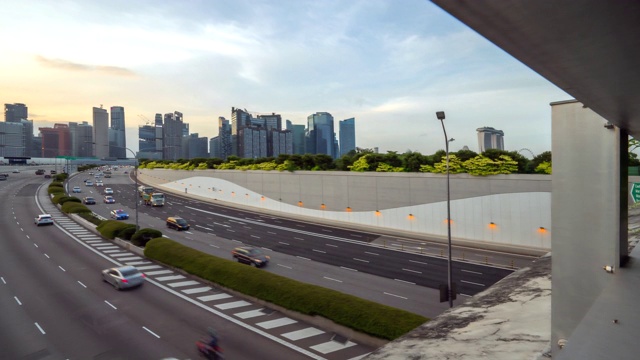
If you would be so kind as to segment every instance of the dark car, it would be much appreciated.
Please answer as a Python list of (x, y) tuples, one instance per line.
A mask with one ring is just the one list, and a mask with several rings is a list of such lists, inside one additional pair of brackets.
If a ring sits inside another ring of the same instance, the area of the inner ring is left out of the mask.
[(232, 256), (237, 259), (238, 262), (249, 264), (253, 264), (257, 267), (262, 267), (267, 265), (270, 259), (270, 257), (266, 255), (260, 250), (258, 248), (250, 247), (239, 247), (232, 250)]
[(97, 203), (93, 197), (86, 197), (83, 199), (83, 203), (86, 205), (90, 205), (88, 204), (94, 205)]
[(187, 221), (182, 218), (178, 217), (168, 217), (166, 221), (166, 224), (167, 228), (174, 229), (179, 230), (177, 231), (184, 230), (189, 230), (190, 226)]
[(146, 276), (133, 266), (123, 266), (121, 267), (113, 268), (102, 270), (102, 276), (104, 281), (109, 283), (115, 287), (118, 290), (131, 287), (140, 286), (143, 284)]

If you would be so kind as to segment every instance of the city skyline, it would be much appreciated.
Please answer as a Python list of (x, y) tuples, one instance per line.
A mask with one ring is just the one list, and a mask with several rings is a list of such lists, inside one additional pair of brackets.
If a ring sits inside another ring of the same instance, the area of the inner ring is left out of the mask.
[[(127, 109), (127, 142), (137, 148), (137, 127), (145, 122), (139, 115), (152, 119), (155, 113), (182, 112), (193, 133), (211, 138), (217, 135), (217, 118), (230, 118), (230, 107), (239, 106), (257, 113), (277, 113), (294, 124), (305, 124), (308, 115), (327, 111), (337, 119), (358, 118), (358, 146), (388, 151), (432, 153), (445, 147), (434, 111), (447, 112), (447, 129), (456, 140), (452, 152), (466, 146), (476, 151), (476, 128), (488, 124), (509, 133), (508, 151), (526, 147), (537, 153), (551, 149), (549, 102), (571, 98), (429, 2), (408, 0), (400, 6), (391, 1), (324, 2), (319, 4), (310, 1), (193, 3), (186, 6), (145, 1), (134, 3), (116, 1), (111, 3), (66, 1), (54, 4), (26, 1), (3, 6), (5, 20), (0, 26), (0, 38), (5, 46), (0, 58), (0, 102), (27, 104), (35, 129), (59, 123), (92, 121), (91, 107), (122, 106)], [(308, 26), (322, 19), (326, 26)]]

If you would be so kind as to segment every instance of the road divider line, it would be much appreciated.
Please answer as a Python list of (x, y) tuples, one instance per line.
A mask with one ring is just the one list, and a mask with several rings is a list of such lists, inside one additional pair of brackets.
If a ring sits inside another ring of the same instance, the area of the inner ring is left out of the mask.
[(60, 266), (57, 266), (64, 272), (66, 272), (66, 270)]
[(289, 243), (281, 242), (278, 243), (285, 245), (291, 245)]
[(26, 235), (27, 239), (30, 239), (30, 236), (28, 235)]
[(369, 263), (369, 261), (367, 260), (357, 258), (353, 258), (353, 260), (359, 261), (362, 262)]
[(462, 269), (461, 272), (465, 272), (481, 275), (483, 275), (483, 273), (469, 270), (466, 270)]
[(149, 329), (144, 326), (142, 328), (154, 336), (159, 339), (161, 337)]
[(77, 281), (79, 284), (85, 288), (87, 288), (87, 286), (81, 282), (79, 281)]
[(399, 279), (393, 279), (396, 281), (405, 283), (415, 285), (415, 283), (413, 282), (403, 280)]
[(44, 255), (45, 256), (48, 258), (50, 258), (45, 252)]
[(209, 246), (217, 248), (219, 248), (219, 246), (213, 244), (209, 244)]
[(326, 246), (335, 247), (337, 248), (338, 246), (337, 245), (329, 244), (325, 244)]
[(267, 231), (268, 234), (276, 235), (276, 233), (275, 232)]
[(478, 283), (462, 280), (460, 280), (461, 282), (470, 284), (484, 287), (487, 285), (479, 283)]
[(18, 298), (16, 297), (18, 296), (14, 296), (14, 298), (18, 304), (19, 305), (21, 306), (22, 304)]
[(254, 235), (249, 235), (254, 238), (260, 239), (260, 236)]
[(38, 246), (35, 242), (34, 245), (37, 249), (38, 247)]
[(410, 269), (403, 268), (401, 269), (408, 272), (419, 273), (417, 274), (422, 274), (422, 272), (420, 271), (418, 271)]
[(299, 256), (295, 256), (298, 258), (305, 260), (311, 261), (311, 259), (305, 257)]
[(313, 249), (312, 250), (312, 251), (321, 253), (326, 254), (326, 252), (321, 250)]
[(398, 295), (386, 292), (383, 292), (383, 294), (399, 298), (407, 300), (409, 298), (405, 297)]
[(365, 251), (364, 253), (376, 256), (380, 256), (379, 255), (378, 253), (369, 252)]
[(288, 269), (292, 269), (292, 267), (286, 266), (281, 264), (277, 264), (277, 266), (280, 266)]
[(428, 263), (414, 260), (409, 260), (409, 262), (422, 264), (424, 265), (428, 265)]
[(294, 238), (294, 239), (304, 241), (304, 239), (303, 238), (295, 237)]
[(355, 269), (342, 266), (340, 266), (340, 268), (351, 271), (357, 272), (359, 271)]
[(4, 278), (2, 277), (0, 277), (0, 279), (5, 285), (6, 283), (6, 282)]
[(272, 249), (264, 247), (261, 248), (268, 251), (272, 251)]
[(117, 310), (117, 307), (112, 304), (106, 300), (104, 300), (104, 301), (107, 305), (111, 307), (115, 310)]
[(326, 277), (322, 277), (328, 280), (329, 280), (337, 282), (342, 283), (342, 281), (340, 280), (328, 277), (324, 276)]
[(35, 325), (43, 335), (46, 334), (46, 333), (40, 325), (36, 322), (35, 321)]

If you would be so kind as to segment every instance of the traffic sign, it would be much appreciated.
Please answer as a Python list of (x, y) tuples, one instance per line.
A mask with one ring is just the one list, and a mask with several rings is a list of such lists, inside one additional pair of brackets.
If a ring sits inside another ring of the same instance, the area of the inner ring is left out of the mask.
[(640, 183), (633, 183), (631, 188), (631, 192), (630, 192), (633, 202), (636, 203), (640, 202)]

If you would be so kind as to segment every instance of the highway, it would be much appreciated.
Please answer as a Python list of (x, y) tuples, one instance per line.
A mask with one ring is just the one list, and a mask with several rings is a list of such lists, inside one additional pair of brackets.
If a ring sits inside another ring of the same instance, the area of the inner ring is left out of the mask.
[[(4, 312), (0, 320), (0, 353), (3, 358), (47, 359), (156, 359), (171, 358), (182, 359), (197, 358), (194, 342), (204, 336), (207, 327), (212, 326), (218, 330), (227, 359), (303, 359), (307, 358), (328, 359), (352, 359), (373, 349), (354, 344), (337, 348), (331, 334), (317, 335), (315, 348), (309, 340), (287, 341), (278, 335), (296, 329), (308, 329), (307, 325), (298, 322), (279, 328), (262, 325), (270, 322), (259, 322), (237, 316), (227, 303), (197, 302), (169, 282), (162, 283), (159, 277), (149, 277), (148, 283), (139, 288), (119, 292), (100, 280), (100, 271), (124, 260), (129, 254), (81, 228), (61, 214), (52, 212), (56, 221), (56, 226), (36, 227), (32, 219), (43, 211), (55, 210), (47, 201), (42, 185), (49, 182), (25, 169), (21, 174), (11, 174), (10, 179), (0, 183), (0, 200), (3, 204), (0, 216), (0, 223), (3, 233), (0, 237), (0, 304)], [(250, 306), (244, 308), (243, 313), (260, 311)], [(148, 268), (161, 266), (147, 264)], [(219, 294), (210, 297), (224, 297)]]
[[(441, 253), (433, 243), (422, 247), (423, 253), (412, 251), (403, 251), (397, 247), (381, 244), (385, 239), (380, 235), (292, 220), (220, 206), (214, 203), (197, 201), (179, 196), (167, 194), (167, 205), (157, 208), (139, 205), (140, 227), (163, 228), (166, 217), (176, 215), (185, 218), (193, 226), (189, 232), (163, 231), (171, 238), (184, 244), (215, 255), (228, 258), (232, 247), (243, 245), (261, 246), (272, 258), (272, 264), (264, 271), (270, 271), (302, 281), (327, 287), (431, 317), (435, 316), (445, 310), (447, 305), (439, 303), (438, 285), (446, 280), (446, 259), (432, 252)], [(103, 179), (106, 187), (113, 187), (117, 204), (100, 204), (103, 188), (83, 186), (85, 179), (96, 180), (86, 172), (73, 177), (69, 186), (82, 186), (83, 197), (90, 194), (98, 197), (99, 204), (91, 207), (97, 213), (106, 217), (111, 209), (123, 208), (131, 214), (130, 223), (135, 223), (134, 185), (132, 181), (121, 171), (114, 173), (113, 178)], [(459, 301), (485, 289), (513, 271), (508, 266), (493, 266), (467, 260), (453, 262), (454, 280), (458, 283)], [(507, 264), (513, 262), (523, 267), (534, 258), (530, 257), (478, 250), (469, 251), (462, 248), (454, 250), (454, 259), (465, 256)]]

